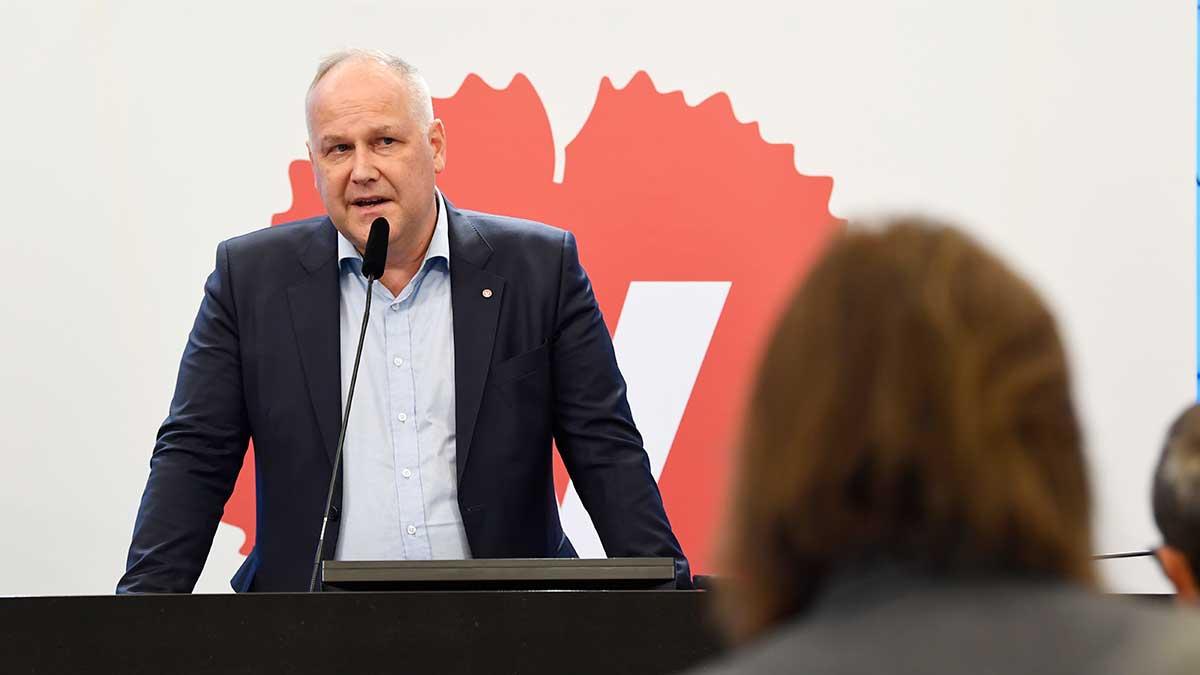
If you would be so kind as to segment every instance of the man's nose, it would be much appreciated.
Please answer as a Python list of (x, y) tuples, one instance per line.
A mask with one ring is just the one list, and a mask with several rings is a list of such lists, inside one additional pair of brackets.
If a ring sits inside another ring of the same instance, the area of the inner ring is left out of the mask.
[(370, 182), (378, 178), (379, 173), (373, 162), (369, 152), (361, 151), (357, 151), (354, 156), (351, 180), (357, 183), (365, 183)]

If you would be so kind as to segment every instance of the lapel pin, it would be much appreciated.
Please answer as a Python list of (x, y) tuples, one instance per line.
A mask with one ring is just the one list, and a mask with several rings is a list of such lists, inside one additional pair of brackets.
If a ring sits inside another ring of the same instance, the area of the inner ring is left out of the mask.
[(481, 292), (482, 297), (487, 298), (491, 298), (493, 295), (493, 291), (489, 288), (484, 288)]

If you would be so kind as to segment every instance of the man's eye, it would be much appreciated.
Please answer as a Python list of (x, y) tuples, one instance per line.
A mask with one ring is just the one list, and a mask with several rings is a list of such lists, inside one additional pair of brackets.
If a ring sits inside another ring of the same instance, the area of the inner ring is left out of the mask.
[(380, 139), (380, 144), (385, 146), (395, 144), (395, 139), (389, 137), (385, 137)]
[(337, 144), (330, 147), (330, 153), (338, 153), (347, 152), (351, 147), (347, 144)]

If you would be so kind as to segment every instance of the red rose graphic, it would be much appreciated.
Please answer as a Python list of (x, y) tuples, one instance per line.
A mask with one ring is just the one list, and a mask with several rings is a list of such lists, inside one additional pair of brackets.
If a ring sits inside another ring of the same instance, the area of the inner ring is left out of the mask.
[[(727, 95), (717, 94), (695, 106), (687, 105), (681, 92), (659, 93), (646, 73), (640, 71), (625, 88), (618, 89), (605, 77), (587, 123), (568, 146), (562, 183), (554, 183), (554, 145), (545, 108), (529, 80), (521, 74), (499, 91), (472, 74), (452, 97), (435, 100), (435, 110), (446, 125), (450, 149), (448, 167), (438, 180), (439, 187), (457, 206), (538, 220), (571, 230), (578, 238), (581, 255), (611, 333), (616, 328), (630, 281), (728, 281), (730, 290), (659, 481), (671, 522), (697, 572), (709, 570), (710, 541), (718, 519), (741, 410), (758, 358), (777, 311), (837, 225), (828, 208), (833, 179), (801, 175), (795, 168), (793, 147), (763, 142), (756, 124), (737, 122)], [(323, 213), (307, 161), (294, 161), (288, 169), (294, 196), (291, 209), (272, 218), (272, 225)], [(222, 519), (247, 532), (242, 554), (249, 553), (254, 534), (253, 462), (247, 461)], [(561, 462), (556, 462), (556, 481), (561, 502), (567, 481)]]

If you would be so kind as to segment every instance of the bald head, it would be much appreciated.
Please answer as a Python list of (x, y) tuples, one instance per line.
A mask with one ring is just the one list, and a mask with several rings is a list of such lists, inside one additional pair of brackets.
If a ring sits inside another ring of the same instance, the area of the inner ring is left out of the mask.
[(306, 123), (311, 137), (313, 126), (313, 112), (315, 99), (323, 94), (343, 76), (351, 73), (357, 77), (374, 75), (376, 84), (384, 87), (395, 86), (398, 94), (404, 97), (414, 121), (421, 126), (428, 126), (433, 120), (432, 100), (427, 83), (416, 68), (399, 57), (377, 50), (351, 49), (337, 52), (322, 60), (309, 87), (306, 99)]

